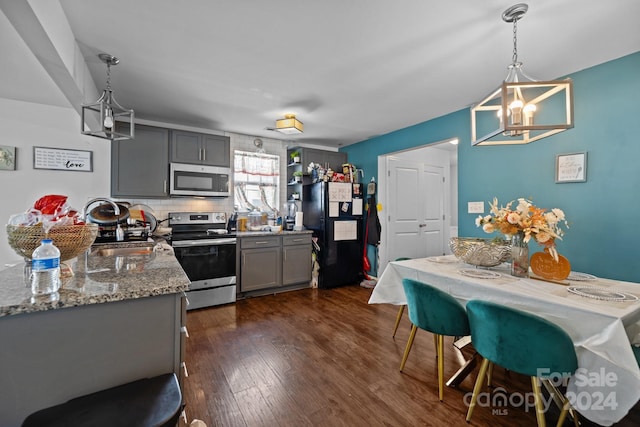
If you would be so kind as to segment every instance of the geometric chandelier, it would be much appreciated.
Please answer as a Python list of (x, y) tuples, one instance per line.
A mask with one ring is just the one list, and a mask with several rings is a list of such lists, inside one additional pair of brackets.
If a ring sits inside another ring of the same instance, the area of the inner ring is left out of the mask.
[[(101, 138), (113, 140), (134, 139), (134, 111), (123, 107), (116, 101), (111, 88), (110, 73), (110, 66), (119, 64), (119, 59), (114, 56), (104, 53), (98, 55), (102, 62), (107, 63), (107, 85), (101, 96), (95, 103), (82, 105), (81, 122), (81, 133), (85, 135), (89, 135)], [(130, 123), (128, 134), (116, 131), (116, 119), (122, 119)]]
[(506, 22), (513, 23), (513, 51), (512, 62), (508, 67), (508, 75), (497, 89), (471, 108), (471, 134), (472, 145), (502, 145), (525, 144), (550, 136), (574, 127), (573, 116), (573, 81), (569, 79), (550, 81), (538, 81), (526, 75), (522, 69), (522, 62), (518, 62), (517, 49), (517, 21), (528, 11), (528, 5), (523, 3), (512, 6), (503, 12), (502, 19)]

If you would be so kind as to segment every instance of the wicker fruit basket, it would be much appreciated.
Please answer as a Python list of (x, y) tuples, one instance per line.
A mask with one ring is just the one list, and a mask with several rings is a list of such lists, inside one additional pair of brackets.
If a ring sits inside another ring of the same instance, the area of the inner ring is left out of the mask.
[(455, 256), (464, 262), (475, 266), (486, 267), (493, 267), (510, 260), (511, 252), (511, 244), (508, 240), (488, 239), (465, 237), (454, 237), (450, 239), (449, 245), (452, 252)]
[(60, 259), (61, 262), (74, 258), (88, 249), (93, 243), (97, 236), (99, 228), (97, 224), (90, 224), (57, 226), (53, 226), (47, 234), (41, 224), (32, 226), (23, 226), (7, 225), (6, 228), (9, 244), (14, 250), (18, 254), (26, 259), (31, 259), (33, 251), (39, 246), (42, 239), (49, 238), (53, 240), (53, 244), (59, 249), (61, 254)]

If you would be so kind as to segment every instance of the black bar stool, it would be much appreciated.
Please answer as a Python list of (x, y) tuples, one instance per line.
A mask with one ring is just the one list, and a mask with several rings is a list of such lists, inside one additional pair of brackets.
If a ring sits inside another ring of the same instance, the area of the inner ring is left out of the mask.
[(72, 399), (62, 404), (40, 410), (28, 416), (23, 422), (22, 427), (108, 427), (175, 427), (183, 407), (181, 391), (175, 374), (171, 373), (136, 381)]

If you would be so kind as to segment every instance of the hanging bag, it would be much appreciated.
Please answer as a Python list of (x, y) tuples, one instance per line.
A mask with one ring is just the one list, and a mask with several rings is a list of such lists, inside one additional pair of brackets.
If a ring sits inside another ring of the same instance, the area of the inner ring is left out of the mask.
[[(364, 247), (363, 254), (363, 266), (364, 272), (367, 272), (371, 270), (371, 265), (369, 260), (367, 256), (367, 246), (369, 227), (368, 221), (367, 221), (365, 229), (365, 237), (363, 247)], [(370, 214), (369, 210), (367, 211), (368, 215)], [(365, 276), (367, 276), (366, 273)]]

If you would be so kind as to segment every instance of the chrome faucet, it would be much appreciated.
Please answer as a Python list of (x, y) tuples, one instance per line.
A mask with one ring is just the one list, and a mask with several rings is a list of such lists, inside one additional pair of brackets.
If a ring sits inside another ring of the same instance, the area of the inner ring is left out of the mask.
[[(85, 204), (83, 210), (82, 217), (86, 223), (88, 220), (88, 210), (91, 205), (97, 202), (105, 202), (111, 205), (114, 210), (114, 214), (116, 218), (120, 215), (120, 208), (115, 202), (110, 199), (106, 198), (94, 198)], [(119, 222), (117, 222), (116, 233), (116, 241), (124, 241), (124, 232), (121, 227)]]
[(93, 204), (97, 202), (105, 202), (111, 204), (111, 205), (114, 209), (114, 214), (116, 217), (120, 215), (120, 209), (118, 205), (113, 201), (111, 199), (105, 198), (95, 198), (87, 202), (84, 207), (82, 213), (82, 217), (86, 223), (87, 219), (88, 213), (88, 208)]

